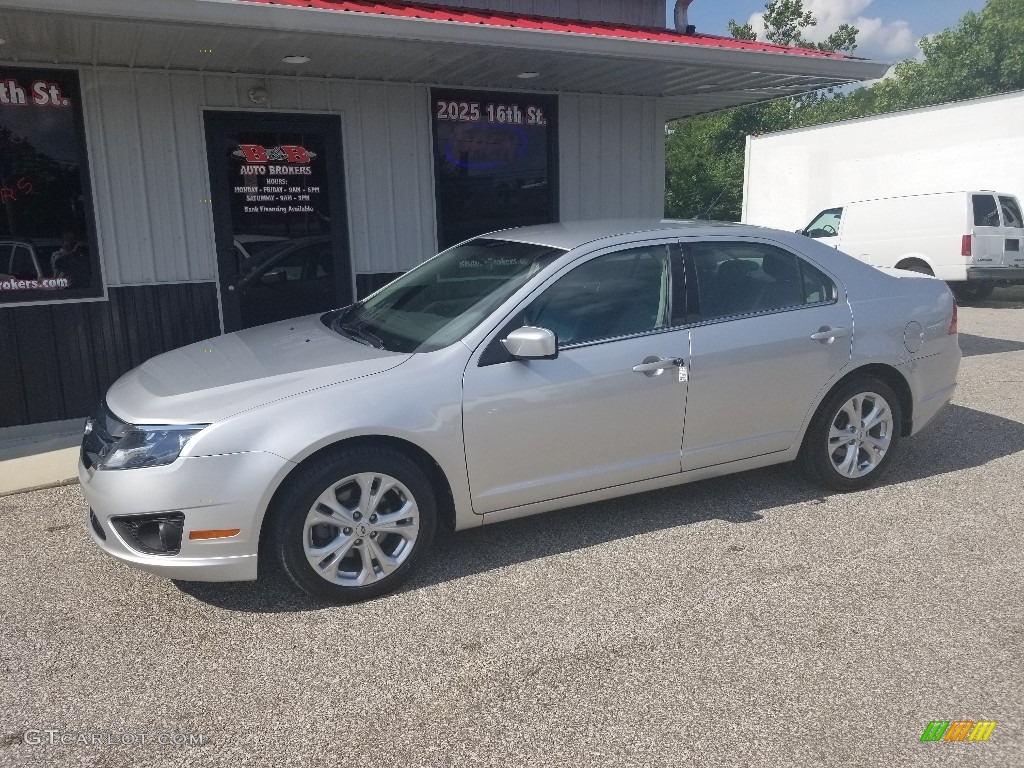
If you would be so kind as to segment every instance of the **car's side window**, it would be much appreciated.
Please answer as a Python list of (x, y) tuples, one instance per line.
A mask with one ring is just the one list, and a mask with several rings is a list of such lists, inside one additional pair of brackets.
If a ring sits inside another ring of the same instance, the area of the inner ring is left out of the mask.
[(1014, 228), (1020, 228), (1024, 227), (1024, 217), (1022, 217), (1021, 210), (1015, 198), (1003, 196), (999, 198), (1003, 214), (1004, 226)]
[(668, 327), (670, 320), (670, 275), (667, 245), (657, 245), (628, 249), (596, 257), (575, 268), (546, 289), (523, 313), (523, 325), (547, 328), (557, 335), (560, 347), (656, 330)]
[(781, 248), (763, 243), (723, 241), (709, 241), (686, 245), (696, 275), (701, 319), (706, 320), (797, 307), (808, 304), (835, 301), (838, 291), (833, 281), (820, 270), (794, 254)]
[(841, 220), (843, 208), (835, 208), (823, 211), (808, 225), (804, 232), (806, 236), (813, 238), (831, 237), (837, 235)]
[(985, 195), (979, 194), (973, 196), (974, 226), (996, 227), (1000, 226), (1000, 219), (995, 197), (991, 195)]

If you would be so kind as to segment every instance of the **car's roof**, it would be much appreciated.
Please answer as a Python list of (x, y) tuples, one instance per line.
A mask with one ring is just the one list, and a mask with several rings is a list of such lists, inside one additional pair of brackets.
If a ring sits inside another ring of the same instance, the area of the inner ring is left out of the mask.
[(698, 220), (689, 221), (658, 219), (616, 219), (612, 220), (573, 221), (509, 229), (490, 233), (481, 237), (542, 245), (568, 250), (598, 240), (628, 239), (632, 235), (641, 234), (654, 237), (661, 235), (670, 237), (682, 234), (689, 236), (707, 236), (729, 234), (751, 234), (764, 231), (759, 228), (739, 224)]

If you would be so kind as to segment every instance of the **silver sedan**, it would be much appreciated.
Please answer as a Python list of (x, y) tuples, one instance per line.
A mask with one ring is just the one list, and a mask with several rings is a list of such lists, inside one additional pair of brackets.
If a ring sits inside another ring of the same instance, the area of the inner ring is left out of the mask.
[(81, 484), (91, 507), (87, 525), (98, 547), (126, 563), (171, 578), (208, 581), (253, 580), (259, 568), (280, 568), (306, 592), (340, 603), (390, 592), (412, 574), (439, 526), (460, 529), (794, 460), (814, 482), (834, 491), (856, 491), (877, 482), (898, 453), (901, 439), (920, 431), (952, 397), (960, 360), (955, 302), (944, 282), (912, 273), (880, 270), (798, 235), (735, 225), (650, 221), (619, 221), (548, 225), (493, 233), (453, 247), (351, 307), (225, 335), (158, 356), (117, 380), (86, 428), (80, 467)]

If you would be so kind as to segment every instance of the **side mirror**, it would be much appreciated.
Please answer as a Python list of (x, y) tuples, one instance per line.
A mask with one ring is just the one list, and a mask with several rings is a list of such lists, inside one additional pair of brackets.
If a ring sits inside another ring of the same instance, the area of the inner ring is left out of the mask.
[(510, 333), (502, 342), (507, 351), (516, 359), (556, 359), (558, 354), (558, 346), (556, 334), (550, 330), (543, 328), (525, 326)]

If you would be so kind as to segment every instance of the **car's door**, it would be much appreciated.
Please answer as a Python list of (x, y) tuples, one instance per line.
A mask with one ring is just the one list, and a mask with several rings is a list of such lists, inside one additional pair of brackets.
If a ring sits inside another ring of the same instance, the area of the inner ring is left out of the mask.
[(972, 201), (974, 246), (973, 251), (974, 255), (973, 262), (980, 266), (1001, 266), (1004, 262), (1004, 233), (1001, 223), (999, 209), (996, 198), (993, 194), (982, 193), (972, 195)]
[[(687, 396), (686, 361), (690, 344), (685, 324), (685, 284), (673, 282), (669, 241), (662, 240), (606, 251), (573, 266), (539, 289), (472, 358), (464, 376), (464, 435), (474, 511), (481, 514), (680, 472), (680, 449)], [(558, 357), (551, 360), (513, 361), (499, 341), (522, 326), (546, 327), (559, 337)]]
[(691, 328), (690, 384), (682, 462), (684, 471), (725, 463), (783, 450), (792, 446), (816, 394), (850, 362), (853, 323), (844, 288), (838, 281), (793, 252), (767, 242), (721, 238), (685, 243), (684, 255), (698, 288), (700, 323)]

